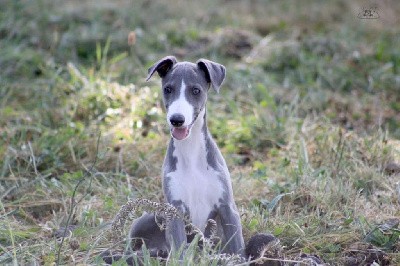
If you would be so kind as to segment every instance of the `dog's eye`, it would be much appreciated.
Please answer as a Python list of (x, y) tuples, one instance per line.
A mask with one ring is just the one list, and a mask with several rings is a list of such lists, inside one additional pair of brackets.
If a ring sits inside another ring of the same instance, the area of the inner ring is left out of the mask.
[(195, 87), (195, 88), (192, 89), (192, 93), (195, 95), (199, 94), (200, 93), (200, 89), (199, 89)]
[(172, 91), (171, 87), (168, 87), (168, 86), (164, 88), (164, 92), (167, 94), (170, 94)]

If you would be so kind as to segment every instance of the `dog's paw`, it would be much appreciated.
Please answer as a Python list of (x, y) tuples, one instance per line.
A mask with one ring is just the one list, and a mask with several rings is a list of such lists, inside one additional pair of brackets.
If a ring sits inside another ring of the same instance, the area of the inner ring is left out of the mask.
[(106, 250), (100, 254), (100, 256), (106, 264), (110, 265), (114, 262), (120, 260), (123, 256), (123, 255), (118, 253), (114, 253), (108, 250)]

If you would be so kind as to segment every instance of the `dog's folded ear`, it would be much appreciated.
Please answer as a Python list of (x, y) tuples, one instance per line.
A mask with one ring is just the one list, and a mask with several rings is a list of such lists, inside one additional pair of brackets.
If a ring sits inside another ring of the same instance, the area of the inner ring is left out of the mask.
[(163, 78), (177, 61), (177, 59), (173, 56), (166, 56), (160, 60), (148, 69), (148, 75), (146, 79), (147, 82), (150, 78), (151, 78), (155, 71), (157, 71), (160, 77)]
[(226, 70), (224, 66), (222, 65), (206, 59), (199, 59), (196, 63), (200, 69), (204, 71), (206, 76), (207, 82), (211, 83), (211, 84), (216, 92), (218, 93), (221, 85), (225, 78), (226, 74)]

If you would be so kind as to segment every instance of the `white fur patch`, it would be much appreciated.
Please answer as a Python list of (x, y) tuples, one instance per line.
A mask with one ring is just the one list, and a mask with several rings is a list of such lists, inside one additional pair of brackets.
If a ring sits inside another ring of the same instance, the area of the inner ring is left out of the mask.
[[(208, 168), (206, 147), (203, 133), (201, 129), (204, 122), (201, 118), (194, 123), (191, 136), (184, 140), (174, 142), (175, 148), (173, 154), (177, 159), (176, 171), (167, 174), (169, 178), (169, 189), (173, 200), (181, 200), (189, 209), (192, 223), (204, 232), (205, 226), (210, 213), (214, 208), (219, 206), (219, 200), (223, 194), (223, 188), (218, 175), (219, 173), (210, 167)], [(204, 115), (204, 109), (200, 115)]]
[(194, 110), (193, 106), (188, 102), (185, 96), (186, 86), (183, 80), (182, 79), (179, 98), (174, 101), (170, 105), (168, 109), (167, 118), (168, 122), (171, 126), (170, 122), (170, 118), (175, 114), (180, 114), (184, 116), (185, 120), (184, 124), (181, 126), (187, 126), (191, 124), (193, 120)]

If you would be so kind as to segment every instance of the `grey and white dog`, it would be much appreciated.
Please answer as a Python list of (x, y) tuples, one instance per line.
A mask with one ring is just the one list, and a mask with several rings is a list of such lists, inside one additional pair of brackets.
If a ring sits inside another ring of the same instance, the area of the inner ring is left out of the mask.
[[(157, 72), (162, 79), (162, 88), (163, 100), (167, 114), (167, 121), (170, 127), (171, 137), (163, 166), (163, 190), (166, 201), (174, 206), (184, 215), (190, 218), (191, 222), (203, 232), (206, 237), (210, 235), (210, 229), (207, 225), (208, 218), (217, 221), (218, 235), (221, 240), (221, 252), (232, 254), (244, 255), (244, 243), (240, 218), (234, 199), (229, 171), (223, 158), (207, 127), (206, 116), (207, 93), (211, 87), (218, 92), (226, 74), (225, 66), (205, 59), (200, 59), (196, 63), (184, 62), (178, 62), (174, 56), (168, 56), (155, 63), (149, 70), (147, 81)], [(179, 218), (173, 218), (167, 225), (166, 231), (160, 230), (155, 220), (154, 214), (145, 214), (133, 222), (130, 234), (131, 239), (141, 239), (138, 245), (133, 246), (133, 250), (138, 250), (143, 242), (150, 250), (162, 250), (167, 252), (179, 249), (188, 242), (185, 232), (185, 225), (183, 220)]]

